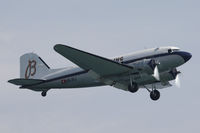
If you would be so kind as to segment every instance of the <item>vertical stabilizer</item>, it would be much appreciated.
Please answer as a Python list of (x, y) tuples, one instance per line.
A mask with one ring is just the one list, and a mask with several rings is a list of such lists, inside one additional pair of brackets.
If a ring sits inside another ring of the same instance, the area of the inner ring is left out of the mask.
[(20, 58), (20, 78), (27, 79), (41, 79), (41, 77), (42, 77), (49, 73), (50, 69), (50, 67), (37, 55), (33, 53), (29, 53), (22, 55)]

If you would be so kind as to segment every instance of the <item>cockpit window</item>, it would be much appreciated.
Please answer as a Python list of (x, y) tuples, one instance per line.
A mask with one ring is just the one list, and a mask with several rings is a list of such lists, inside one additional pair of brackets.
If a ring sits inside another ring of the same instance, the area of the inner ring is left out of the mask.
[(173, 52), (179, 51), (179, 49), (173, 49)]
[(172, 53), (180, 50), (178, 49), (168, 49), (168, 53)]
[(168, 49), (168, 53), (172, 53), (172, 49)]

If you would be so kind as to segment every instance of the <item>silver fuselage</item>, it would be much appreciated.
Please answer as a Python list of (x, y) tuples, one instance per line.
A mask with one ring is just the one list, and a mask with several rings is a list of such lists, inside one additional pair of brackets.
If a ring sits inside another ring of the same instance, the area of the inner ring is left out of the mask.
[[(174, 80), (174, 77), (168, 72), (173, 69), (178, 67), (185, 63), (188, 60), (184, 58), (184, 54), (189, 54), (189, 53), (181, 51), (178, 48), (174, 47), (160, 47), (162, 48), (149, 49), (133, 53), (126, 55), (118, 56), (110, 59), (133, 67), (133, 73), (129, 73), (116, 76), (114, 76), (110, 75), (110, 79), (111, 78), (117, 82), (119, 81), (123, 81), (128, 83), (131, 76), (135, 83), (136, 83), (141, 87), (144, 85), (156, 83), (158, 81), (151, 75), (153, 74), (153, 70), (148, 64), (148, 62), (152, 59), (153, 59), (157, 60), (160, 64), (158, 66), (160, 74), (161, 81), (163, 82), (167, 81)], [(82, 68), (76, 67), (68, 67), (70, 68), (53, 69), (49, 74), (42, 77), (46, 82), (35, 85), (25, 87), (32, 90), (39, 91), (42, 89), (46, 89), (67, 88), (71, 88), (90, 87), (107, 85), (97, 78), (94, 78), (91, 74), (89, 70), (83, 70)], [(169, 50), (170, 49), (173, 51), (169, 52)], [(105, 66), (102, 66), (102, 70), (103, 68)]]

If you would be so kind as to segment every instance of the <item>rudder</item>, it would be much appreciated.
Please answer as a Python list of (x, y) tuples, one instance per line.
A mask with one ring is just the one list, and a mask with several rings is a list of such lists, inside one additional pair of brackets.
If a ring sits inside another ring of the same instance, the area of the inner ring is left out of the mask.
[(37, 54), (33, 53), (29, 53), (22, 55), (20, 58), (20, 78), (27, 79), (40, 79), (50, 71), (50, 68)]

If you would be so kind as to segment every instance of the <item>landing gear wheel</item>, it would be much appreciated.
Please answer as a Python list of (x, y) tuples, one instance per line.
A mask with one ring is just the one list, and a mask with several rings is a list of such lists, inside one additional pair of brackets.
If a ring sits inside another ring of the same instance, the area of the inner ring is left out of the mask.
[(48, 94), (46, 93), (48, 92), (44, 91), (40, 94), (44, 97)]
[(139, 88), (137, 84), (133, 84), (132, 87), (130, 84), (128, 87), (128, 91), (132, 92), (133, 93), (137, 92)]
[(154, 90), (150, 92), (150, 98), (155, 101), (159, 99), (160, 97), (160, 92), (158, 90)]

